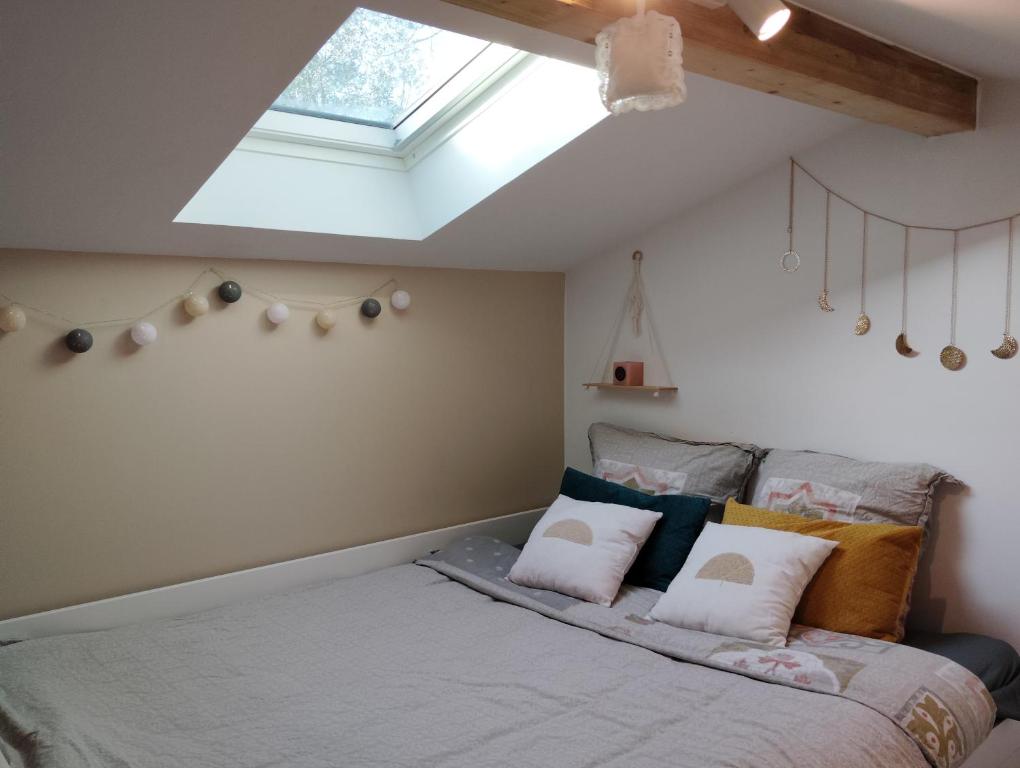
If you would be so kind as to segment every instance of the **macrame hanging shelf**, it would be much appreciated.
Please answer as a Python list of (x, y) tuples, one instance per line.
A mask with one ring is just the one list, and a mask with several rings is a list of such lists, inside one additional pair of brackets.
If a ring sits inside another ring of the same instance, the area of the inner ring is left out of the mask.
[[(661, 347), (646, 293), (641, 270), (643, 255), (641, 251), (635, 251), (632, 256), (633, 276), (617, 321), (612, 329), (592, 372), (591, 381), (583, 385), (585, 389), (649, 393), (654, 397), (675, 394), (678, 390), (672, 379)], [(646, 329), (650, 353), (659, 363), (667, 381), (665, 385), (627, 385), (616, 382), (613, 375), (614, 353), (619, 344), (625, 323), (628, 318), (635, 338), (645, 335)], [(601, 370), (601, 380), (595, 380)]]

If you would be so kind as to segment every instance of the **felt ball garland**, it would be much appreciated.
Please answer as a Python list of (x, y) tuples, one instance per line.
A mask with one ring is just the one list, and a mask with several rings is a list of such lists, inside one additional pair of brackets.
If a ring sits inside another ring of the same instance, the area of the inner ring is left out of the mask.
[[(64, 346), (76, 355), (86, 353), (94, 346), (94, 338), (89, 326), (129, 325), (127, 335), (137, 347), (151, 346), (159, 337), (159, 330), (148, 318), (168, 306), (175, 304), (191, 318), (202, 317), (210, 312), (209, 299), (195, 291), (205, 275), (214, 274), (222, 280), (216, 288), (216, 294), (224, 304), (238, 303), (244, 292), (239, 282), (227, 279), (214, 267), (202, 271), (184, 292), (135, 317), (117, 317), (86, 322), (78, 322), (41, 307), (15, 303), (13, 299), (0, 292), (0, 300), (8, 303), (0, 307), (0, 333), (9, 334), (23, 329), (27, 323), (27, 311), (46, 316), (71, 328), (62, 339)], [(366, 296), (339, 298), (325, 303), (301, 299), (283, 300), (271, 293), (248, 286), (247, 291), (266, 303), (266, 319), (274, 325), (283, 324), (289, 319), (294, 305), (298, 309), (312, 309), (315, 313), (315, 324), (324, 332), (330, 331), (338, 322), (337, 310), (357, 304), (361, 315), (368, 319), (376, 319), (382, 312), (382, 304), (374, 295), (396, 282), (391, 278)], [(396, 289), (389, 295), (389, 303), (393, 310), (403, 312), (410, 306), (411, 296), (406, 290)]]
[(266, 313), (268, 320), (274, 324), (279, 325), (285, 322), (290, 317), (290, 311), (286, 304), (279, 302), (275, 302), (267, 308)]
[(390, 301), (392, 307), (399, 311), (405, 311), (411, 306), (411, 295), (405, 290), (396, 290), (391, 294)]
[(22, 329), (26, 323), (26, 316), (24, 311), (16, 305), (10, 305), (0, 309), (0, 331), (7, 333), (12, 333)]
[(316, 316), (316, 323), (322, 330), (327, 331), (331, 329), (336, 325), (337, 319), (335, 312), (327, 309), (321, 309)]
[(209, 310), (209, 303), (206, 298), (190, 292), (184, 296), (183, 304), (185, 312), (191, 317), (196, 318), (206, 314)]
[(65, 337), (65, 345), (72, 353), (81, 354), (90, 350), (93, 345), (93, 337), (90, 332), (82, 328), (76, 328), (69, 332)]
[(224, 302), (230, 304), (237, 302), (242, 297), (242, 290), (240, 285), (233, 281), (228, 280), (221, 283), (217, 290), (220, 299)]
[(150, 345), (156, 341), (158, 337), (158, 332), (155, 326), (149, 322), (141, 321), (133, 326), (130, 332), (130, 335), (135, 344), (141, 347)]

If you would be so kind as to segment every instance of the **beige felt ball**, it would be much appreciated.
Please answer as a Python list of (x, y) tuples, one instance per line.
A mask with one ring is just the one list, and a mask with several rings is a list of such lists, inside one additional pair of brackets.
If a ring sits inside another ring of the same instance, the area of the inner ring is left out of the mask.
[(316, 316), (316, 322), (320, 328), (327, 331), (331, 329), (335, 326), (337, 321), (336, 315), (332, 310), (324, 309), (318, 312)]
[(22, 329), (26, 323), (26, 316), (23, 310), (19, 307), (15, 305), (10, 305), (0, 309), (0, 330), (7, 333), (15, 332)]
[(198, 317), (207, 313), (209, 309), (209, 302), (205, 297), (197, 295), (193, 293), (188, 293), (184, 299), (184, 308), (188, 315), (192, 317)]

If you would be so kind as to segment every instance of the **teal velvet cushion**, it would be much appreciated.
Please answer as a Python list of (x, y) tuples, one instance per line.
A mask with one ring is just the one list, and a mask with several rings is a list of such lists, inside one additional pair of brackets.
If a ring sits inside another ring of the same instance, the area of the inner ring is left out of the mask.
[(626, 583), (665, 591), (685, 562), (695, 541), (703, 529), (711, 502), (708, 497), (681, 495), (650, 495), (584, 473), (567, 467), (562, 479), (560, 493), (576, 500), (616, 504), (663, 513), (624, 579)]

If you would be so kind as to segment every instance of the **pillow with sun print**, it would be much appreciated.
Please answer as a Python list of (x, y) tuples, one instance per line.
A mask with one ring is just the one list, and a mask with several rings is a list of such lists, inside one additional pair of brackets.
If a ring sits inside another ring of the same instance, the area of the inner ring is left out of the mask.
[(560, 495), (541, 518), (509, 574), (510, 581), (525, 587), (550, 590), (604, 606), (611, 605), (629, 568), (660, 517), (661, 513), (607, 503), (579, 501)]
[(743, 639), (774, 646), (785, 646), (792, 618), (802, 595), (812, 578), (835, 547), (837, 542), (791, 532), (759, 528), (707, 523), (681, 570), (651, 611), (650, 618), (683, 628)]

